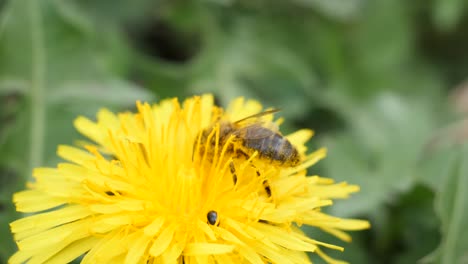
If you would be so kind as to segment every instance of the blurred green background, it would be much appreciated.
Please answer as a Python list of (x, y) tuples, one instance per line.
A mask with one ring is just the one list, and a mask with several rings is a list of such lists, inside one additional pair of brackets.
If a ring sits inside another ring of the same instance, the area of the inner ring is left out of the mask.
[[(345, 253), (326, 252), (352, 263), (468, 263), (468, 148), (462, 145), (468, 135), (468, 30), (468, 2), (461, 0), (374, 0), (297, 0), (287, 1), (241, 0), (132, 1), (50, 0), (10, 1), (0, 0), (0, 263), (5, 263), (15, 249), (7, 223), (19, 217), (11, 203), (11, 193), (22, 189), (35, 166), (54, 166), (59, 161), (54, 152), (58, 144), (72, 144), (81, 137), (73, 130), (72, 121), (78, 114), (93, 117), (98, 108), (107, 107), (115, 111), (133, 109), (137, 99), (153, 102), (169, 97), (184, 97), (207, 92), (215, 93), (219, 104), (226, 105), (233, 97), (242, 96), (259, 100), (266, 106), (282, 108), (286, 119), (284, 131), (289, 132), (302, 127), (312, 128), (317, 132), (309, 147), (327, 146), (329, 157), (309, 172), (360, 185), (362, 191), (348, 200), (338, 202), (327, 211), (337, 216), (370, 219), (373, 229), (353, 233), (353, 243), (347, 244), (310, 228), (306, 230), (312, 237), (346, 247)], [(318, 264), (324, 261), (312, 257)]]

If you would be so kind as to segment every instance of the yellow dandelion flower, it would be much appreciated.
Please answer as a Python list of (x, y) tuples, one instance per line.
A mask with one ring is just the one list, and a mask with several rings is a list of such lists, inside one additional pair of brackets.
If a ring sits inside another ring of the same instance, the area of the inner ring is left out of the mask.
[[(351, 239), (343, 230), (358, 230), (370, 227), (367, 221), (336, 218), (321, 212), (321, 208), (332, 204), (332, 198), (347, 198), (349, 194), (358, 191), (359, 187), (316, 176), (307, 176), (306, 169), (324, 157), (326, 153), (323, 148), (309, 154), (304, 144), (313, 134), (308, 130), (300, 130), (283, 138), (275, 129), (281, 122), (272, 118), (272, 111), (250, 118), (244, 118), (263, 111), (259, 102), (235, 99), (226, 111), (214, 105), (211, 94), (187, 99), (181, 105), (176, 99), (163, 101), (157, 105), (137, 103), (138, 113), (114, 114), (104, 109), (97, 113), (97, 123), (80, 116), (75, 122), (76, 129), (94, 142), (79, 147), (63, 146), (58, 147), (58, 155), (66, 161), (55, 168), (36, 168), (33, 173), (35, 181), (28, 184), (28, 190), (14, 194), (17, 211), (34, 214), (10, 223), (19, 250), (10, 258), (9, 263), (66, 263), (82, 256), (81, 263), (311, 263), (305, 252), (315, 252), (329, 263), (341, 263), (324, 254), (320, 247), (343, 249), (308, 237), (298, 228), (303, 224), (317, 227), (346, 241)], [(291, 155), (299, 157), (298, 162), (292, 162)], [(248, 135), (254, 131), (258, 137)]]

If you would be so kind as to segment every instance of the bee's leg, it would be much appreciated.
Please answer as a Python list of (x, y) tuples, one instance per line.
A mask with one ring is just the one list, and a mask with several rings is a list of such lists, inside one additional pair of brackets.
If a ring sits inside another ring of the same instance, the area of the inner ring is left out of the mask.
[(231, 174), (232, 174), (233, 178), (233, 181), (235, 185), (237, 182), (237, 176), (234, 163), (232, 160), (229, 165)]
[[(272, 191), (271, 193), (271, 188), (268, 182), (269, 181), (265, 179), (262, 184), (263, 184), (265, 191), (269, 198), (270, 196), (271, 198)], [(237, 158), (244, 157), (247, 159), (249, 158), (249, 155), (241, 150), (239, 148), (236, 152), (237, 154)], [(238, 182), (237, 181), (237, 175), (235, 174), (235, 170), (233, 162), (231, 162), (230, 167), (232, 175), (233, 173), (234, 183)], [(255, 169), (257, 177), (259, 177), (262, 175), (261, 174), (258, 168), (250, 161), (250, 166)]]
[[(234, 184), (236, 184), (238, 179), (237, 176), (234, 162), (232, 160), (229, 165), (231, 174), (233, 175), (233, 180)], [(236, 153), (235, 159), (240, 159), (242, 157), (246, 159), (248, 159), (249, 156), (241, 150), (236, 148), (234, 152)]]
[(268, 180), (264, 180), (263, 183), (264, 188), (269, 198), (270, 196), (271, 198), (271, 193), (272, 195), (271, 191), (270, 184), (269, 186)]
[[(267, 192), (268, 197), (271, 197), (271, 188), (269, 184), (267, 179), (265, 179), (262, 183), (264, 187), (266, 194)], [(250, 163), (250, 166), (255, 169), (257, 176), (258, 177), (262, 176), (261, 175), (260, 171), (259, 170), (254, 164)]]

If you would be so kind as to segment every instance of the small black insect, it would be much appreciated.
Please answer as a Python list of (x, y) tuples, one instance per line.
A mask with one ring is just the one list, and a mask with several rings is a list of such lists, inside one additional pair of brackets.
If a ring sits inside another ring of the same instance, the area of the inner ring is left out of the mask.
[(218, 219), (218, 213), (215, 211), (212, 210), (207, 213), (207, 219), (209, 224), (214, 225), (217, 223)]

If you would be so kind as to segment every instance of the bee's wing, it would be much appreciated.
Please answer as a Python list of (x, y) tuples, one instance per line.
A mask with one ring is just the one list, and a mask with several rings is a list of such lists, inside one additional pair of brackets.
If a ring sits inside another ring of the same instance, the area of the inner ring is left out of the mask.
[(233, 134), (241, 138), (246, 139), (260, 139), (269, 137), (276, 133), (278, 133), (277, 128), (272, 126), (271, 128), (267, 127), (263, 122), (259, 122), (236, 129), (233, 133)]
[(234, 125), (238, 128), (232, 133), (238, 137), (246, 139), (260, 139), (268, 137), (278, 132), (278, 128), (275, 123), (262, 119), (261, 117), (275, 113), (281, 110), (279, 109), (271, 109), (252, 115), (248, 116), (239, 120), (235, 121)]
[(262, 112), (248, 116), (239, 120), (235, 121), (234, 124), (239, 125), (243, 125), (251, 123), (254, 123), (263, 122), (259, 119), (262, 117), (266, 115), (272, 114), (280, 111), (280, 109), (269, 109), (271, 110), (266, 110)]

